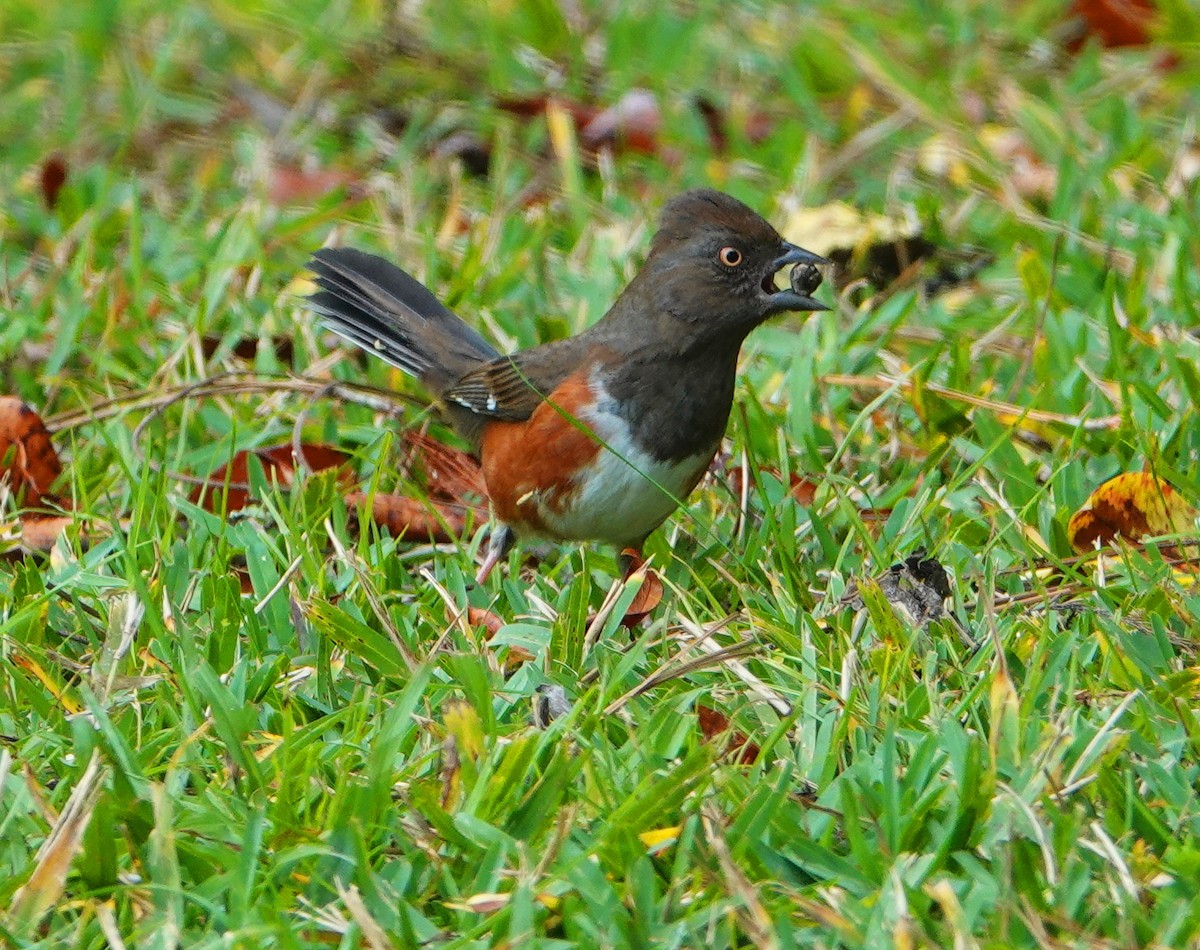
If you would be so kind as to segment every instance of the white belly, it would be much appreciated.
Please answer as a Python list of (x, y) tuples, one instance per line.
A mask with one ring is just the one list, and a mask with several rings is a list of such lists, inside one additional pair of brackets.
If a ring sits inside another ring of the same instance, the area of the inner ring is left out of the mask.
[(555, 505), (551, 499), (539, 505), (539, 514), (544, 524), (560, 537), (587, 540), (591, 539), (618, 545), (638, 542), (660, 525), (686, 497), (702, 476), (713, 456), (715, 447), (695, 456), (672, 462), (656, 460), (641, 450), (631, 439), (626, 421), (614, 414), (593, 409), (579, 420), (592, 429), (604, 446), (586, 475), (577, 478), (570, 502), (564, 505)]

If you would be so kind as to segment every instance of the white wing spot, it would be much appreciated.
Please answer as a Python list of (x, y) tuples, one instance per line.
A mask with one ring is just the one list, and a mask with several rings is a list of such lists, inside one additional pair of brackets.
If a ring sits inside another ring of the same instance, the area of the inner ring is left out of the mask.
[(379, 339), (375, 339), (373, 343), (373, 348), (377, 351), (383, 352), (385, 348), (385, 345), (383, 341)]
[(489, 394), (486, 401), (486, 411), (492, 412), (496, 410), (497, 406), (497, 402), (496, 398), (493, 394)]

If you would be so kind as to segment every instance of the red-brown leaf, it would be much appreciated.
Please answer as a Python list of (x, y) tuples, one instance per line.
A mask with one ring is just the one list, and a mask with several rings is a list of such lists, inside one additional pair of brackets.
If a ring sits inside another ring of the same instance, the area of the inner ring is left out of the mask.
[(335, 169), (303, 169), (295, 166), (279, 165), (272, 170), (268, 186), (268, 198), (273, 204), (282, 205), (297, 202), (304, 203), (318, 200), (337, 190), (345, 188), (352, 197), (357, 197), (362, 188), (357, 187), (357, 179), (348, 172)]
[(760, 747), (754, 743), (742, 732), (730, 729), (730, 720), (723, 713), (699, 703), (696, 708), (700, 729), (706, 741), (713, 742), (719, 739), (724, 743), (723, 752), (734, 753), (734, 762), (749, 765), (756, 761), (760, 753)]
[(457, 502), (479, 514), (486, 515), (488, 494), (481, 467), (477, 461), (466, 453), (445, 444), (425, 433), (414, 430), (406, 433), (405, 438), (411, 449), (409, 468), (423, 474), (428, 494), (441, 500)]
[(38, 505), (61, 473), (62, 467), (47, 430), (39, 416), (25, 403), (14, 397), (0, 397), (0, 478), (8, 476), (18, 504), (30, 507)]
[[(407, 540), (431, 543), (451, 543), (459, 538), (465, 529), (465, 519), (462, 507), (450, 503), (416, 499), (398, 495), (376, 494), (372, 500), (372, 507), (368, 517), (394, 537), (403, 537)], [(360, 508), (360, 516), (368, 497), (364, 492), (352, 492), (346, 496), (346, 505)]]
[(68, 175), (68, 167), (65, 157), (60, 153), (56, 152), (47, 158), (43, 163), (40, 170), (40, 188), (43, 201), (47, 209), (51, 210), (56, 206), (61, 189), (65, 185)]
[[(243, 337), (235, 341), (231, 349), (232, 355), (251, 363), (256, 357), (261, 340), (251, 337)], [(292, 364), (294, 355), (294, 345), (291, 339), (285, 336), (276, 336), (269, 339), (269, 344), (274, 351), (276, 358), (280, 363)], [(200, 341), (201, 351), (205, 359), (211, 359), (221, 347), (223, 341), (221, 337), (213, 335), (204, 335)]]
[(632, 629), (642, 622), (657, 606), (663, 598), (664, 588), (663, 582), (657, 573), (652, 569), (647, 571), (641, 586), (621, 620), (621, 624), (627, 628)]
[[(295, 479), (295, 461), (293, 455), (293, 444), (288, 443), (238, 452), (230, 462), (209, 475), (205, 484), (194, 488), (190, 499), (195, 503), (202, 503), (209, 511), (216, 511), (228, 482), (228, 496), (225, 510), (231, 513), (245, 507), (250, 502), (249, 470), (251, 457), (258, 459), (267, 478), (285, 487), (292, 485)], [(334, 447), (318, 444), (302, 444), (301, 451), (305, 467), (314, 472), (343, 467), (349, 462), (350, 456)]]
[(643, 89), (632, 89), (613, 105), (600, 111), (584, 124), (581, 130), (580, 139), (584, 146), (593, 150), (605, 148), (615, 151), (629, 150), (653, 156), (659, 152), (658, 138), (661, 131), (662, 121), (657, 99), (652, 93)]
[(488, 633), (485, 639), (489, 640), (496, 635), (505, 624), (503, 618), (491, 611), (482, 608), (468, 607), (467, 612), (467, 622), (473, 627), (484, 627)]
[[(1071, 13), (1081, 21), (1085, 28), (1085, 34), (1093, 36), (1105, 47), (1125, 47), (1146, 45), (1150, 40), (1150, 31), (1155, 19), (1156, 11), (1153, 0), (1074, 0)], [(1082, 38), (1071, 45), (1076, 50), (1083, 44)]]
[[(718, 156), (728, 153), (730, 142), (729, 131), (731, 127), (726, 111), (706, 96), (702, 95), (695, 100), (696, 106), (706, 127), (711, 148)], [(753, 144), (758, 144), (766, 140), (774, 130), (775, 122), (766, 112), (754, 111), (745, 117), (743, 133), (747, 141)]]
[(646, 89), (632, 89), (611, 106), (603, 107), (561, 97), (544, 95), (520, 97), (503, 97), (497, 100), (498, 107), (519, 116), (533, 118), (544, 114), (552, 106), (562, 110), (570, 116), (584, 148), (590, 152), (608, 149), (614, 152), (631, 151), (652, 155), (658, 154), (662, 120), (657, 98)]

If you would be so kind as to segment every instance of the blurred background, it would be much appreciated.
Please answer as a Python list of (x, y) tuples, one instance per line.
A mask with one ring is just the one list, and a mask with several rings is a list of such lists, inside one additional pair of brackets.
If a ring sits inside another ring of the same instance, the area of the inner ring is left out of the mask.
[[(60, 506), (37, 520), (0, 484), (0, 897), (24, 943), (189, 946), (529, 945), (534, 931), (569, 946), (860, 946), (1185, 946), (1198, 929), (1195, 547), (1148, 545), (1097, 564), (1092, 542), (1190, 531), (1200, 490), (1200, 201), (1200, 11), (1192, 0), (880, 0), (821, 2), (218, 0), (5, 0), (0, 7), (0, 399), (0, 464), (29, 448), (4, 425), (41, 412), (57, 450), (25, 488)], [(566, 547), (506, 565), (487, 590), (469, 584), (486, 514), (476, 479), (435, 510), (430, 476), (409, 471), (425, 400), (398, 371), (343, 349), (302, 304), (308, 255), (326, 243), (353, 244), (395, 259), (505, 349), (562, 336), (598, 319), (640, 264), (663, 202), (695, 185), (731, 191), (796, 241), (838, 261), (818, 293), (834, 310), (775, 319), (747, 341), (727, 449), (689, 502), (650, 542), (661, 597), (621, 629), (632, 589), (593, 646), (582, 641), (617, 573), (612, 552)], [(399, 540), (356, 523), (349, 488), (409, 500), (442, 534)], [(960, 627), (899, 619), (865, 579), (882, 575), (956, 614)], [(301, 437), (340, 470), (288, 490)], [(364, 382), (410, 399), (393, 415), (327, 385)], [(574, 713), (545, 733), (530, 725), (530, 703), (547, 694)], [(219, 489), (236, 479), (248, 511), (227, 518)], [(720, 663), (693, 651), (696, 636), (727, 649)]]

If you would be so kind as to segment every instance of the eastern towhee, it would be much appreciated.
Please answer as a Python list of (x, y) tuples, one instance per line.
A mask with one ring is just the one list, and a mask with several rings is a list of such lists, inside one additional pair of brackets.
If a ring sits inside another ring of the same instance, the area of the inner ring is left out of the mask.
[[(828, 310), (811, 296), (821, 279), (814, 265), (829, 263), (824, 258), (786, 242), (768, 222), (738, 200), (715, 190), (686, 191), (666, 205), (645, 264), (602, 319), (579, 335), (503, 356), (413, 277), (383, 259), (351, 248), (324, 248), (310, 262), (320, 290), (308, 299), (334, 332), (422, 380), (446, 418), (478, 452), (497, 526), (477, 578), (482, 583), (517, 534), (561, 541), (598, 541), (636, 550), (697, 485), (718, 450), (732, 406), (738, 350), (749, 331), (780, 312)], [(775, 273), (794, 264), (788, 289), (776, 288)]]

